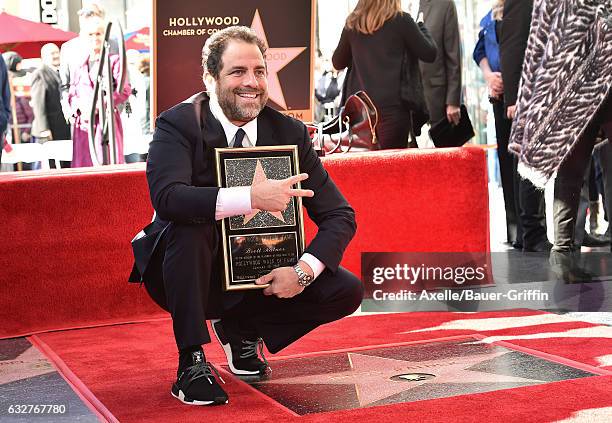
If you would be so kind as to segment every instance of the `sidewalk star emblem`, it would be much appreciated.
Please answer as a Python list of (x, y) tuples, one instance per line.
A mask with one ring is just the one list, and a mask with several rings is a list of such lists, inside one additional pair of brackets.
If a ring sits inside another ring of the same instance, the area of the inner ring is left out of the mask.
[[(357, 353), (347, 353), (350, 366), (349, 370), (333, 373), (284, 378), (279, 380), (270, 380), (269, 383), (277, 383), (285, 385), (298, 384), (333, 385), (354, 385), (360, 407), (367, 406), (394, 395), (417, 388), (422, 385), (468, 382), (473, 383), (515, 383), (525, 385), (542, 383), (543, 381), (507, 375), (483, 372), (469, 369), (474, 365), (503, 356), (507, 351), (494, 351), (488, 353), (462, 357), (457, 357), (425, 361), (412, 361), (395, 359)], [(416, 372), (433, 374), (437, 377), (431, 379), (423, 377), (408, 384), (404, 383), (400, 380), (389, 380), (400, 373), (413, 374)]]

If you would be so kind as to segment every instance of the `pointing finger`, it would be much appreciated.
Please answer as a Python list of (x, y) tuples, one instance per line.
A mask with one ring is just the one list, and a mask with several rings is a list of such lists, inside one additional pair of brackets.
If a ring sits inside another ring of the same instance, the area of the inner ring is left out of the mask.
[(295, 175), (288, 178), (285, 180), (291, 185), (293, 185), (297, 183), (305, 180), (309, 178), (308, 174), (304, 173), (300, 173), (302, 174)]
[(289, 194), (294, 197), (313, 197), (315, 193), (311, 190), (303, 189), (289, 189)]

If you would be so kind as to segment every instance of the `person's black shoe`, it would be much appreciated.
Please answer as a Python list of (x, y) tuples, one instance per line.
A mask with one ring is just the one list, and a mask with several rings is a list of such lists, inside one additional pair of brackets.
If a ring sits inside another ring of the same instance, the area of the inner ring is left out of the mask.
[(215, 405), (226, 404), (228, 401), (228, 396), (218, 383), (213, 372), (224, 383), (216, 369), (209, 363), (205, 362), (203, 352), (200, 351), (191, 352), (192, 364), (179, 371), (177, 381), (172, 385), (171, 394), (182, 402), (189, 405)]
[(582, 268), (580, 264), (580, 252), (566, 251), (559, 251), (551, 250), (549, 258), (549, 262), (552, 270), (557, 277), (568, 284), (583, 283), (587, 283), (592, 281), (593, 277), (587, 270)]
[[(268, 376), (271, 370), (267, 361), (263, 353), (263, 340), (252, 333), (245, 333), (239, 331), (231, 325), (221, 320), (212, 320), (211, 325), (216, 336), (224, 351), (228, 361), (229, 368), (233, 374), (241, 376), (254, 376), (263, 377)], [(263, 360), (259, 359), (260, 354)]]
[(608, 238), (604, 236), (601, 236), (593, 235), (585, 232), (583, 240), (582, 245), (586, 247), (602, 247), (606, 246), (610, 244), (610, 238)]
[(547, 252), (551, 251), (552, 245), (548, 240), (546, 240), (534, 245), (524, 245), (523, 248), (523, 252)]

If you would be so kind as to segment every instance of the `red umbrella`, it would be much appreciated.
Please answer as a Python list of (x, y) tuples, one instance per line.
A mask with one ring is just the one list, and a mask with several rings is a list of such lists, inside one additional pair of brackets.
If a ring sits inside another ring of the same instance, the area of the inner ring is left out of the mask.
[(148, 52), (150, 49), (150, 36), (149, 27), (145, 27), (133, 32), (127, 33), (124, 35), (125, 45), (125, 49), (128, 50), (132, 49), (137, 50), (141, 52)]
[(2, 12), (0, 15), (0, 29), (0, 51), (15, 51), (20, 54), (23, 58), (29, 58), (40, 57), (40, 50), (43, 45), (50, 42), (56, 43), (58, 46), (78, 35), (76, 33), (60, 30), (43, 23), (31, 21), (24, 19)]

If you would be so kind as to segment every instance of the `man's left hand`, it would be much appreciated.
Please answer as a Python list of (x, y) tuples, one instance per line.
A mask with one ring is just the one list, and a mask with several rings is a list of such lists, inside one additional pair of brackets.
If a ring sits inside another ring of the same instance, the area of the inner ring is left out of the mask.
[(446, 112), (447, 118), (449, 122), (455, 125), (459, 125), (461, 115), (460, 108), (459, 106), (452, 105), (448, 104), (446, 108)]
[(274, 295), (280, 298), (291, 298), (301, 293), (305, 288), (298, 284), (298, 275), (292, 267), (281, 267), (273, 270), (269, 273), (258, 278), (255, 282), (258, 285), (271, 284), (263, 290), (264, 295)]

